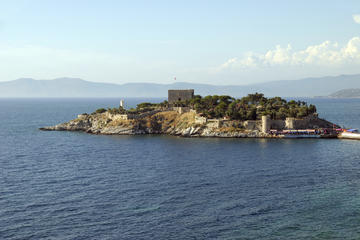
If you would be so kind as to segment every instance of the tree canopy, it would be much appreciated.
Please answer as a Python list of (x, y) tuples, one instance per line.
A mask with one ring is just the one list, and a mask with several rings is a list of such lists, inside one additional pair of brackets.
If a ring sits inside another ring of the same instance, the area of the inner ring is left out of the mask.
[(221, 96), (215, 95), (203, 97), (199, 95), (195, 95), (193, 99), (178, 103), (178, 105), (184, 106), (188, 106), (195, 109), (196, 111), (209, 118), (224, 118), (224, 117), (235, 120), (254, 120), (259, 119), (264, 115), (269, 115), (273, 119), (284, 119), (287, 117), (296, 117), (300, 118), (305, 117), (316, 112), (316, 107), (303, 101), (294, 101), (296, 100), (287, 101), (279, 97), (268, 98), (264, 97), (264, 94), (258, 93), (250, 94), (242, 98), (238, 99), (225, 95)]
[[(303, 118), (316, 112), (316, 107), (311, 104), (309, 105), (305, 102), (292, 100), (288, 101), (279, 97), (267, 98), (261, 93), (254, 93), (238, 99), (225, 95), (211, 95), (203, 97), (199, 95), (195, 95), (192, 99), (175, 103), (174, 106), (190, 107), (194, 109), (199, 113), (208, 118), (226, 118), (234, 120), (255, 120), (260, 119), (262, 115), (267, 115), (276, 120), (283, 120), (287, 117)], [(157, 109), (164, 110), (169, 107), (169, 103), (166, 100), (160, 103), (152, 103), (146, 102), (138, 104), (136, 108), (126, 110), (121, 107), (119, 108), (107, 109), (111, 113), (117, 114), (133, 113), (133, 114), (145, 112)], [(106, 111), (105, 109), (98, 109), (95, 113), (100, 113)]]

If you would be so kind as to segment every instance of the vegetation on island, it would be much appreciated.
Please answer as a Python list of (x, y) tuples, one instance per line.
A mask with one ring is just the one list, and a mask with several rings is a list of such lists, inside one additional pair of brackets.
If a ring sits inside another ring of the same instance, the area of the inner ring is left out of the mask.
[[(260, 119), (262, 115), (267, 115), (276, 120), (283, 120), (287, 117), (292, 117), (301, 118), (316, 113), (316, 107), (311, 104), (309, 105), (305, 102), (292, 100), (288, 101), (280, 97), (266, 98), (262, 93), (255, 93), (238, 99), (225, 95), (220, 96), (216, 95), (203, 97), (199, 95), (196, 95), (190, 100), (176, 102), (173, 106), (180, 107), (189, 107), (195, 110), (203, 116), (209, 118), (225, 118), (233, 120), (255, 120)], [(146, 102), (138, 104), (136, 108), (132, 108), (126, 111), (123, 107), (108, 109), (109, 112), (113, 114), (136, 114), (156, 110), (167, 110), (170, 106), (166, 100), (160, 103), (152, 103)], [(94, 112), (99, 113), (106, 111), (105, 109), (99, 109)]]
[(296, 100), (287, 101), (280, 97), (266, 98), (262, 93), (255, 93), (239, 99), (236, 99), (229, 96), (217, 96), (217, 95), (202, 97), (197, 95), (192, 99), (184, 103), (179, 103), (193, 108), (198, 112), (209, 118), (227, 118), (235, 120), (253, 120), (260, 119), (262, 115), (267, 115), (271, 117), (271, 119), (284, 119), (287, 117), (295, 117), (300, 118), (305, 117), (316, 112), (316, 108), (313, 104), (308, 105), (305, 101), (294, 101)]
[(92, 114), (100, 114), (105, 112), (109, 112), (111, 114), (138, 114), (147, 112), (155, 110), (164, 109), (169, 107), (169, 105), (167, 101), (165, 101), (161, 103), (152, 103), (146, 102), (138, 104), (136, 108), (132, 108), (128, 109), (128, 110), (120, 106), (121, 107), (107, 108), (109, 109), (101, 108), (100, 108), (93, 112)]

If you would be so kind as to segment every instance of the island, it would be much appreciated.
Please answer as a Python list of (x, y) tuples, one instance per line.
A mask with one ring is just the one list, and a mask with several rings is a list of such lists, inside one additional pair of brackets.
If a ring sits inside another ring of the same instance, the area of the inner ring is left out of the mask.
[(78, 115), (76, 119), (54, 126), (44, 127), (39, 129), (50, 131), (81, 131), (93, 134), (123, 135), (162, 134), (189, 137), (242, 137), (255, 138), (312, 137), (336, 137), (335, 129), (340, 127), (323, 119), (319, 118), (315, 106), (302, 101), (288, 101), (279, 97), (267, 98), (262, 93), (253, 93), (239, 99), (224, 95), (220, 96), (216, 95), (203, 97), (195, 94), (193, 89), (185, 90), (168, 90), (168, 99), (160, 103), (152, 103), (146, 102), (138, 104), (135, 108), (125, 109), (123, 100), (118, 108), (100, 108), (90, 114), (86, 113)]
[(352, 88), (350, 89), (343, 89), (333, 93), (328, 96), (328, 97), (333, 98), (360, 98), (360, 89), (358, 88)]

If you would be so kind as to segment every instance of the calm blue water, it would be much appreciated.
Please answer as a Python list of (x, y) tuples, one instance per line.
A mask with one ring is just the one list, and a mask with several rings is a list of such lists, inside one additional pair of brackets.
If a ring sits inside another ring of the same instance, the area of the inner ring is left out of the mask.
[[(162, 136), (102, 136), (71, 132), (42, 132), (37, 128), (73, 119), (79, 113), (94, 111), (98, 107), (116, 106), (119, 99), (54, 99), (50, 100), (0, 99), (0, 239), (360, 239), (360, 141), (334, 140), (197, 139)], [(360, 100), (306, 99), (317, 105), (321, 117), (348, 127), (360, 128)], [(144, 99), (131, 99), (126, 102), (131, 106)]]

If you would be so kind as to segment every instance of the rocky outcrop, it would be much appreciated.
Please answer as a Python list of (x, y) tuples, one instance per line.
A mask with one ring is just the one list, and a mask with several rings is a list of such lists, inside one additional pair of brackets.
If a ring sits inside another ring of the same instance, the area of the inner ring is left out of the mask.
[(108, 113), (102, 113), (87, 115), (82, 115), (71, 121), (53, 126), (41, 128), (41, 130), (50, 131), (81, 131), (94, 134), (119, 135), (130, 135), (153, 134), (163, 134), (187, 137), (215, 137), (230, 138), (261, 137), (276, 137), (256, 130), (246, 130), (235, 122), (221, 127), (216, 127), (211, 122), (202, 124), (196, 123), (195, 118), (196, 114), (193, 112), (189, 112), (181, 114), (175, 111), (167, 111), (165, 112), (160, 112), (137, 119), (122, 119), (110, 118)]
[[(266, 133), (269, 131), (261, 131), (261, 121), (241, 121), (231, 120), (209, 119), (205, 121), (199, 121), (199, 117), (193, 112), (180, 113), (176, 111), (153, 111), (135, 118), (128, 118), (118, 117), (108, 113), (108, 112), (92, 114), (81, 114), (75, 119), (68, 122), (48, 127), (41, 128), (41, 130), (52, 131), (81, 131), (94, 134), (117, 135), (130, 135), (153, 134), (163, 134), (187, 137), (209, 137), (232, 138), (277, 138), (282, 136)], [(298, 129), (315, 128), (329, 128), (336, 126), (325, 120), (314, 117), (313, 118), (278, 120), (272, 120), (268, 125), (274, 130), (273, 122), (280, 121), (284, 122), (293, 120), (292, 125), (296, 125)]]

